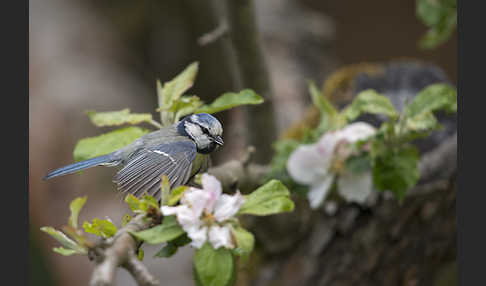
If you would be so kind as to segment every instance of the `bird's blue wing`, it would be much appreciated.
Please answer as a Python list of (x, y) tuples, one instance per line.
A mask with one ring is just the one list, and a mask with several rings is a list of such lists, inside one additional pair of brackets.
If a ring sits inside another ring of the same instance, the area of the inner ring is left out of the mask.
[(196, 156), (197, 149), (194, 143), (190, 140), (170, 143), (165, 143), (154, 147), (141, 149), (131, 156), (125, 163), (123, 168), (119, 170), (115, 176), (113, 181), (118, 185), (118, 189), (123, 193), (127, 192), (139, 197), (146, 193), (153, 196), (158, 200), (160, 196), (160, 192), (161, 174), (167, 175), (172, 188), (186, 183), (189, 179), (193, 162)]

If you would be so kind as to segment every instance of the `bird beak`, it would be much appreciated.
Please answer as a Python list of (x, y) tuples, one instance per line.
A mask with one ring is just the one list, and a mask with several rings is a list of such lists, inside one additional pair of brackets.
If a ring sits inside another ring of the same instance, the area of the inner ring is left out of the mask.
[(224, 142), (221, 136), (217, 136), (213, 138), (214, 142), (219, 145), (221, 146), (225, 143)]

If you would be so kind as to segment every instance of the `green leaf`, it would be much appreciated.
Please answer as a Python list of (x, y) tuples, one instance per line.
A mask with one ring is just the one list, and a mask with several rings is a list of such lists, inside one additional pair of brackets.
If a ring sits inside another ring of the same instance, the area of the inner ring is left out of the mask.
[(40, 229), (45, 232), (47, 233), (58, 241), (65, 247), (73, 250), (80, 254), (87, 254), (87, 250), (72, 240), (63, 233), (51, 227), (41, 227)]
[(135, 212), (139, 210), (140, 210), (141, 205), (140, 200), (133, 195), (132, 194), (128, 194), (125, 198), (125, 201), (129, 206), (132, 211)]
[(290, 194), (288, 189), (278, 180), (271, 180), (271, 181), (260, 187), (250, 194), (245, 196), (245, 201), (238, 213), (241, 214), (249, 214), (262, 216), (293, 211), (294, 207), (294, 203), (289, 197)]
[(175, 117), (174, 122), (178, 122), (181, 118), (189, 114), (193, 113), (204, 104), (204, 102), (200, 100), (200, 98), (196, 96), (182, 96), (179, 100), (175, 102), (171, 108), (170, 107), (169, 111), (175, 113)]
[(131, 232), (135, 237), (144, 241), (151, 244), (157, 244), (165, 242), (170, 241), (178, 237), (184, 233), (184, 231), (178, 223), (175, 216), (165, 216), (162, 224), (149, 229), (137, 232)]
[(337, 128), (338, 120), (338, 111), (326, 97), (321, 93), (313, 82), (309, 80), (309, 92), (311, 96), (314, 105), (319, 109), (321, 116), (320, 122), (317, 128), (319, 135), (331, 129)]
[(175, 205), (180, 199), (183, 195), (185, 191), (189, 189), (189, 187), (187, 186), (179, 186), (177, 187), (171, 191), (171, 192), (168, 199), (168, 205), (171, 206)]
[(232, 234), (236, 241), (236, 247), (234, 250), (234, 252), (241, 256), (241, 264), (245, 264), (249, 256), (253, 250), (255, 240), (253, 234), (240, 226), (236, 226), (238, 227), (232, 227)]
[(184, 234), (169, 242), (171, 243), (178, 247), (180, 247), (184, 246), (188, 244), (193, 241), (187, 236), (187, 233), (184, 233)]
[(79, 254), (79, 252), (75, 250), (71, 249), (67, 249), (63, 247), (54, 247), (53, 250), (55, 252), (65, 256), (69, 256), (75, 254)]
[(420, 49), (428, 50), (433, 49), (446, 42), (450, 38), (456, 27), (457, 23), (456, 16), (447, 19), (447, 20), (443, 25), (436, 28), (432, 28), (427, 31), (419, 40), (418, 45)]
[(198, 72), (198, 62), (194, 62), (187, 67), (182, 72), (169, 82), (164, 83), (163, 88), (161, 84), (157, 79), (157, 91), (159, 106), (158, 110), (160, 111), (161, 115), (161, 119), (164, 126), (167, 126), (174, 123), (175, 115), (173, 112), (168, 112), (170, 108), (172, 108), (175, 102), (178, 101), (182, 94), (186, 91), (193, 86), (196, 77)]
[(384, 96), (377, 93), (376, 91), (369, 89), (361, 92), (356, 96), (351, 104), (342, 111), (342, 115), (346, 118), (348, 122), (355, 120), (359, 116), (364, 113), (377, 114), (383, 114), (388, 116), (392, 118), (397, 118), (398, 114), (395, 108), (388, 98)]
[(177, 252), (178, 248), (178, 247), (173, 244), (169, 242), (169, 243), (160, 250), (154, 255), (154, 257), (165, 258), (171, 257), (172, 256)]
[(166, 175), (162, 175), (161, 184), (161, 206), (165, 206), (168, 204), (170, 191), (170, 185), (168, 177)]
[(122, 219), (122, 227), (126, 226), (130, 221), (133, 218), (129, 215), (131, 214), (125, 214)]
[(137, 258), (141, 261), (143, 261), (144, 255), (144, 250), (140, 248), (138, 249)]
[(211, 244), (205, 243), (200, 249), (196, 249), (194, 256), (194, 267), (198, 281), (204, 286), (229, 286), (233, 279), (233, 273), (235, 269), (233, 255), (232, 257), (231, 251), (225, 248), (221, 247), (216, 250), (209, 245)]
[(160, 251), (155, 254), (154, 257), (163, 257), (167, 258), (172, 256), (173, 255), (177, 252), (178, 248), (184, 246), (188, 244), (192, 241), (187, 235), (185, 232), (184, 234), (168, 242), (167, 241), (167, 245), (163, 247)]
[(417, 16), (429, 29), (419, 42), (419, 47), (423, 49), (430, 49), (434, 48), (448, 40), (455, 29), (457, 25), (457, 7), (456, 0), (417, 0), (416, 7), (416, 12)]
[(94, 218), (92, 223), (90, 223), (86, 221), (83, 223), (83, 227), (85, 232), (94, 234), (95, 235), (105, 238), (111, 237), (116, 234), (116, 233), (118, 229), (117, 228), (111, 221)]
[(132, 211), (136, 213), (142, 213), (147, 212), (150, 207), (158, 209), (159, 207), (157, 200), (152, 196), (146, 194), (140, 199), (131, 194), (129, 194), (125, 197), (125, 201), (129, 206)]
[(74, 157), (75, 161), (80, 161), (108, 154), (128, 145), (140, 137), (150, 132), (149, 130), (133, 126), (118, 129), (98, 136), (81, 139), (76, 145), (74, 151)]
[(402, 121), (399, 123), (399, 127), (404, 124), (404, 128), (399, 129), (400, 135), (406, 135), (410, 132), (419, 132), (430, 131), (439, 127), (441, 127), (433, 114), (433, 112), (443, 109), (449, 112), (457, 112), (457, 94), (454, 88), (447, 84), (437, 83), (439, 84), (433, 84), (428, 86), (418, 93), (414, 100), (404, 108)]
[(424, 113), (416, 116), (412, 119), (407, 120), (406, 123), (406, 127), (408, 131), (418, 131), (416, 132), (431, 130), (436, 128), (440, 125), (439, 124), (436, 118), (433, 114), (429, 112), (430, 113)]
[(417, 95), (410, 104), (406, 106), (404, 110), (404, 114), (408, 120), (412, 120), (418, 116), (424, 116), (425, 113), (433, 112), (442, 109), (444, 109), (449, 112), (457, 112), (457, 94), (455, 88), (447, 84), (441, 83), (436, 83), (438, 84), (433, 84), (426, 87), (421, 91)]
[(69, 221), (69, 225), (73, 227), (75, 229), (77, 229), (78, 217), (80, 211), (84, 205), (87, 199), (86, 195), (85, 197), (80, 197), (73, 200), (70, 204), (71, 216), (70, 214)]
[(394, 192), (397, 196), (399, 200), (402, 200), (408, 190), (416, 184), (420, 175), (418, 167), (419, 155), (415, 146), (407, 146), (398, 149), (392, 148), (383, 149), (380, 155), (375, 158), (373, 169), (373, 178), (374, 184), (378, 190), (383, 191), (388, 190)]
[(99, 127), (110, 126), (119, 126), (124, 124), (128, 124), (135, 125), (144, 122), (152, 122), (152, 115), (148, 113), (139, 113), (141, 114), (134, 113), (130, 113), (130, 109), (127, 108), (122, 110), (118, 111), (103, 112), (89, 111), (87, 113), (91, 121), (94, 125)]
[(196, 110), (195, 113), (208, 113), (210, 114), (233, 108), (234, 107), (242, 105), (255, 104), (260, 104), (264, 102), (263, 98), (250, 89), (245, 89), (237, 93), (231, 92), (225, 93), (219, 97), (210, 104), (209, 105), (205, 105)]

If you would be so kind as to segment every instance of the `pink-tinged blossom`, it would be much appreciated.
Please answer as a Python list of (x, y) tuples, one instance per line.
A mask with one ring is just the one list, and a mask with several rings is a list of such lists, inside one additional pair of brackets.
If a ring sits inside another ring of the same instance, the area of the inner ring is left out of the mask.
[(243, 196), (238, 192), (233, 195), (223, 194), (221, 184), (215, 177), (207, 174), (202, 174), (202, 189), (192, 187), (186, 191), (181, 199), (181, 205), (173, 207), (167, 206), (162, 206), (161, 210), (164, 215), (176, 215), (177, 220), (192, 241), (191, 245), (196, 248), (202, 247), (206, 241), (209, 241), (215, 249), (220, 247), (233, 248), (234, 244), (232, 240), (230, 227), (227, 222), (230, 219), (235, 215), (244, 202)]
[[(308, 145), (300, 145), (291, 155), (287, 163), (287, 169), (289, 174), (296, 182), (309, 186), (308, 198), (311, 208), (316, 208), (320, 206), (325, 199), (337, 174), (332, 165), (337, 161), (344, 162), (351, 154), (351, 149), (347, 147), (352, 143), (369, 138), (376, 133), (376, 129), (367, 123), (361, 122), (357, 122), (351, 124), (340, 130), (332, 131), (325, 133), (317, 143)], [(358, 174), (347, 172), (340, 174), (337, 182), (339, 194), (345, 199), (350, 202), (354, 202), (363, 203), (372, 191), (372, 177), (371, 170)]]

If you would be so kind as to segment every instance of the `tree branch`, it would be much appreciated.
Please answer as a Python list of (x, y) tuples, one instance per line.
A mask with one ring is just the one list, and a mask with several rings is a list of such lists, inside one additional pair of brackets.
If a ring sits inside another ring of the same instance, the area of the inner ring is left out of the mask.
[(263, 104), (255, 106), (249, 106), (245, 107), (246, 115), (247, 134), (243, 137), (248, 140), (246, 144), (253, 145), (258, 144), (259, 148), (256, 152), (256, 162), (261, 163), (265, 163), (269, 161), (272, 155), (271, 143), (276, 139), (276, 134), (275, 113), (272, 102), (273, 93), (261, 46), (260, 39), (255, 17), (253, 0), (233, 0), (231, 1), (226, 1), (226, 15), (229, 26), (229, 34), (235, 53), (237, 65), (241, 79), (239, 89), (244, 88), (250, 88), (254, 90), (266, 100)]
[(262, 182), (262, 178), (269, 170), (269, 166), (262, 165), (251, 163), (250, 162), (255, 152), (255, 148), (250, 146), (239, 160), (232, 160), (218, 166), (211, 168), (206, 172), (216, 177), (221, 183), (225, 191), (233, 192), (237, 189), (244, 193), (250, 192), (259, 186)]
[(158, 280), (148, 272), (148, 270), (144, 264), (140, 262), (135, 254), (139, 245), (135, 239), (129, 232), (141, 231), (150, 227), (154, 224), (154, 219), (141, 214), (139, 214), (132, 219), (126, 226), (121, 229), (111, 238), (103, 240), (89, 251), (89, 255), (90, 259), (95, 261), (96, 265), (92, 275), (90, 286), (102, 286), (115, 285), (115, 275), (118, 267), (124, 267), (134, 278), (139, 286), (149, 286), (160, 285)]

